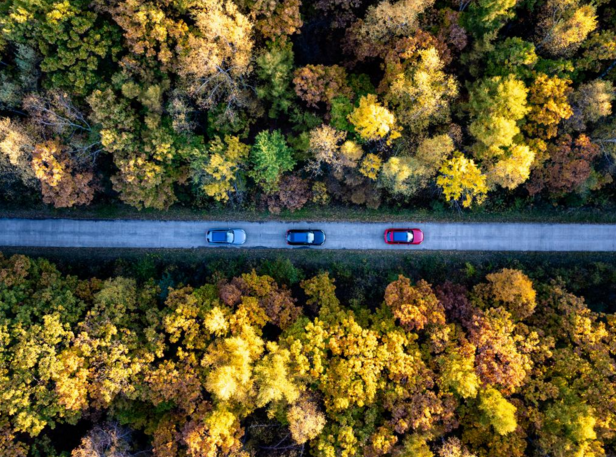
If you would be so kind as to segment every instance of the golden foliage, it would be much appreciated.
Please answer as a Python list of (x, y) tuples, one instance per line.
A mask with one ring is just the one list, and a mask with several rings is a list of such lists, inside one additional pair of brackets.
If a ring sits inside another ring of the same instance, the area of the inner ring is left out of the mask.
[(321, 65), (308, 65), (296, 70), (293, 81), (296, 93), (299, 98), (306, 102), (307, 106), (317, 108), (319, 103), (324, 103), (329, 111), (334, 98), (342, 96), (350, 98), (354, 95), (347, 83), (347, 75), (346, 71), (343, 67), (336, 65), (329, 66)]
[[(232, 0), (203, 0), (192, 7), (189, 11), (198, 33), (190, 34), (185, 44), (179, 46), (179, 58), (177, 72), (182, 79), (187, 92), (197, 100), (203, 107), (210, 108), (222, 102), (230, 108), (239, 107), (253, 108), (252, 94), (246, 86), (246, 80), (252, 72), (253, 44), (253, 25), (249, 18), (241, 13)], [(227, 116), (234, 117), (233, 109), (226, 109)]]
[(481, 391), (480, 398), (479, 408), (482, 412), (490, 425), (492, 425), (498, 434), (503, 435), (513, 432), (517, 428), (517, 423), (515, 415), (516, 411), (515, 406), (510, 403), (502, 396), (498, 390), (491, 388)]
[(378, 155), (372, 154), (367, 154), (362, 161), (359, 170), (361, 174), (369, 179), (373, 180), (377, 180), (382, 165), (382, 161)]
[(293, 405), (288, 409), (286, 417), (288, 421), (291, 434), (294, 441), (300, 445), (319, 436), (325, 425), (326, 421), (325, 415), (320, 411), (314, 401), (309, 400), (301, 400)]
[(545, 139), (556, 137), (558, 125), (562, 119), (567, 119), (572, 116), (573, 112), (569, 104), (568, 97), (573, 90), (570, 86), (572, 82), (570, 80), (562, 79), (557, 76), (549, 77), (542, 73), (537, 76), (529, 91), (529, 99), (530, 111), (528, 114), (529, 123), (526, 125), (526, 129), (529, 134)]
[(453, 158), (445, 162), (440, 170), (440, 174), (437, 179), (437, 183), (443, 190), (444, 196), (447, 201), (461, 202), (462, 206), (466, 208), (470, 207), (474, 203), (480, 204), (485, 201), (487, 190), (486, 178), (480, 171), (472, 159), (468, 159), (459, 154)]
[(539, 24), (539, 41), (538, 46), (542, 47), (555, 56), (569, 56), (579, 48), (589, 34), (597, 28), (598, 24), (595, 4), (580, 5), (580, 0), (548, 0), (544, 6)]
[(426, 325), (437, 324), (444, 324), (445, 320), (444, 309), (434, 294), (430, 285), (423, 280), (419, 281), (416, 286), (411, 286), (409, 279), (402, 276), (397, 280), (388, 285), (385, 292), (385, 302), (392, 310), (393, 314), (400, 322), (401, 326), (410, 331), (417, 330), (422, 330)]
[(326, 184), (322, 182), (314, 182), (312, 189), (313, 198), (312, 196), (312, 202), (321, 205), (325, 205), (329, 203), (330, 197), (328, 193)]
[(0, 118), (0, 171), (4, 176), (5, 180), (9, 174), (14, 174), (23, 184), (29, 187), (35, 187), (37, 183), (36, 177), (31, 166), (31, 159), (35, 144), (34, 140), (27, 130), (26, 126), (5, 116), (5, 118)]
[(71, 207), (77, 205), (88, 205), (94, 197), (93, 174), (88, 171), (74, 171), (74, 165), (65, 148), (56, 140), (35, 145), (32, 155), (32, 166), (35, 175), (41, 183), (41, 188), (44, 203), (52, 204), (56, 207)]
[[(163, 304), (161, 290), (153, 281), (140, 282), (120, 277), (104, 281), (64, 276), (44, 259), (0, 256), (0, 415), (0, 454), (21, 457), (38, 450), (43, 440), (34, 438), (49, 426), (76, 424), (87, 413), (118, 415), (130, 426), (152, 437), (153, 454), (159, 457), (246, 457), (257, 446), (299, 453), (309, 441), (313, 453), (330, 457), (426, 456), (453, 457), (523, 457), (529, 438), (538, 451), (562, 457), (604, 456), (614, 436), (616, 386), (614, 360), (616, 317), (589, 310), (583, 299), (566, 292), (560, 283), (536, 284), (520, 271), (507, 269), (487, 274), (486, 281), (469, 292), (464, 285), (445, 283), (434, 292), (424, 280), (414, 286), (403, 276), (386, 287), (384, 304), (374, 310), (355, 297), (350, 308), (337, 299), (335, 283), (326, 272), (302, 282), (308, 314), (302, 315), (289, 291), (268, 277), (250, 273), (229, 280), (215, 280), (196, 289), (186, 286), (166, 289)], [(83, 439), (73, 455), (122, 455), (133, 452), (129, 431), (112, 423), (95, 426)], [(281, 334), (271, 328), (271, 322), (284, 328)]]
[(279, 37), (285, 38), (289, 35), (297, 33), (303, 24), (300, 13), (301, 0), (257, 0), (254, 7), (253, 12), (257, 17), (256, 26), (263, 36), (270, 39), (275, 39)]
[(205, 195), (215, 199), (216, 201), (227, 202), (230, 195), (236, 192), (236, 182), (243, 164), (248, 157), (250, 146), (243, 143), (235, 136), (226, 136), (223, 141), (220, 137), (215, 137), (208, 146), (208, 155), (201, 160), (195, 160), (191, 163), (193, 179)]
[(480, 285), (476, 287), (477, 292), (484, 296), (495, 305), (504, 306), (511, 314), (514, 319), (519, 320), (525, 319), (533, 314), (536, 304), (536, 292), (533, 287), (532, 281), (522, 271), (505, 268), (495, 273), (492, 273), (486, 276), (487, 284)]
[(396, 124), (396, 119), (393, 113), (379, 103), (376, 96), (372, 94), (368, 94), (360, 99), (359, 104), (347, 118), (354, 126), (356, 131), (364, 140), (373, 141), (385, 140), (387, 144), (391, 144), (391, 141), (401, 136), (399, 129)]
[[(397, 73), (395, 67), (388, 66), (384, 80), (390, 82), (386, 89), (385, 102), (394, 109), (398, 121), (413, 132), (421, 132), (431, 125), (448, 121), (451, 103), (458, 94), (458, 85), (454, 77), (445, 73), (443, 69), (444, 65), (437, 50), (433, 47), (418, 51), (414, 63), (407, 64), (405, 69)], [(393, 75), (388, 73), (394, 70)]]
[(509, 189), (514, 189), (526, 181), (530, 177), (531, 168), (535, 161), (535, 152), (525, 145), (520, 145), (516, 144), (511, 147), (505, 155), (493, 165), (488, 167), (487, 176), (488, 181), (491, 186), (496, 185)]
[(370, 6), (366, 12), (365, 18), (353, 24), (348, 33), (351, 44), (350, 48), (360, 60), (385, 54), (392, 45), (396, 39), (412, 36), (418, 28), (418, 15), (433, 4), (433, 0), (400, 0), (393, 2), (385, 0), (375, 5)]

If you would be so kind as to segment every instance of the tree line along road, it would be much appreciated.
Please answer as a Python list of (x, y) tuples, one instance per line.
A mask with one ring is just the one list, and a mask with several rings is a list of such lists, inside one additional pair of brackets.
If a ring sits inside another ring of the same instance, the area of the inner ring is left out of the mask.
[[(323, 246), (309, 249), (399, 250), (521, 251), (616, 251), (616, 225), (600, 224), (487, 223), (423, 223), (419, 222), (397, 223), (325, 222), (249, 222), (108, 220), (102, 221), (58, 219), (37, 220), (23, 219), (0, 219), (0, 246), (39, 247), (128, 248), (221, 248), (209, 245), (205, 237), (207, 229), (218, 228), (243, 228), (246, 232), (248, 241), (241, 247), (227, 247), (233, 249), (260, 248), (297, 248), (286, 245), (285, 236), (287, 230), (301, 228), (322, 229), (328, 238)], [(419, 246), (405, 246), (387, 245), (384, 241), (384, 231), (391, 227), (423, 229), (425, 241)]]

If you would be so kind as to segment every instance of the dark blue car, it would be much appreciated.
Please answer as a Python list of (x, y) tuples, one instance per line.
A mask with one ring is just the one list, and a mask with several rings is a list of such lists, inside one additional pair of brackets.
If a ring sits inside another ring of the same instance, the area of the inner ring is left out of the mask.
[(288, 230), (286, 236), (287, 245), (306, 246), (318, 246), (322, 245), (325, 241), (325, 233), (321, 230), (305, 229), (307, 230)]

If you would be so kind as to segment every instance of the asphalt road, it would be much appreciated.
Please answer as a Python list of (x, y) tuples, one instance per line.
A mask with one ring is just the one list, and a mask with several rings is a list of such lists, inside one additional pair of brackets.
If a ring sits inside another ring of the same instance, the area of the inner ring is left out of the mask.
[[(126, 220), (100, 221), (54, 219), (44, 220), (14, 219), (0, 219), (0, 246), (119, 248), (208, 248), (204, 233), (211, 228), (244, 228), (247, 234), (247, 242), (241, 248), (296, 248), (285, 245), (285, 233), (288, 228), (312, 228), (324, 230), (328, 239), (322, 247), (309, 249), (402, 250), (537, 251), (616, 251), (616, 225), (582, 224), (488, 223), (369, 223), (347, 222), (257, 222), (133, 221)], [(426, 236), (422, 245), (416, 246), (398, 246), (385, 244), (383, 238), (384, 230), (391, 227), (421, 228)]]

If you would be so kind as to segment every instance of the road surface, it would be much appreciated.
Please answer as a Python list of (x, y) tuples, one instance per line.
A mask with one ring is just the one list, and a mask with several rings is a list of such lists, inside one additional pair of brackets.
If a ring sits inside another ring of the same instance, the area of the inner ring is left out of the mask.
[[(322, 247), (310, 249), (400, 250), (543, 251), (616, 251), (616, 225), (582, 224), (492, 223), (423, 223), (417, 222), (399, 223), (321, 222), (256, 222), (168, 221), (142, 221), (124, 220), (102, 221), (55, 219), (43, 220), (14, 219), (0, 219), (0, 246), (112, 248), (208, 248), (204, 233), (211, 228), (244, 228), (247, 234), (247, 244), (231, 249), (252, 248), (298, 248), (285, 245), (285, 230), (292, 228), (316, 228), (324, 230), (328, 239)], [(383, 239), (384, 230), (391, 227), (421, 228), (426, 236), (422, 245), (416, 246), (404, 246), (386, 245)]]

